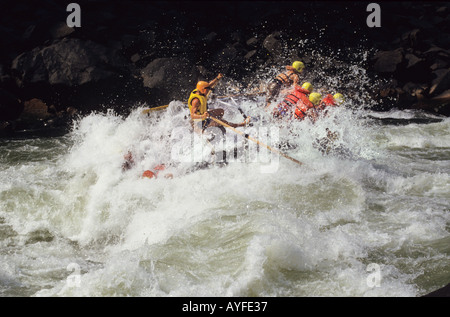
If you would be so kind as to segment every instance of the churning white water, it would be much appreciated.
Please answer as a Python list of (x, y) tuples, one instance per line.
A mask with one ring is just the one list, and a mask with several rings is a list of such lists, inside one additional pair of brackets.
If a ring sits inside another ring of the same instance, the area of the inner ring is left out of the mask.
[[(64, 137), (2, 140), (0, 164), (0, 295), (5, 296), (361, 296), (419, 296), (445, 285), (450, 281), (450, 177), (450, 120), (412, 111), (373, 112), (353, 106), (333, 109), (328, 116), (313, 124), (307, 121), (282, 124), (275, 122), (262, 109), (260, 99), (227, 100), (225, 119), (236, 123), (244, 120), (237, 108), (253, 118), (254, 126), (237, 129), (301, 162), (300, 165), (261, 146), (228, 129), (224, 140), (219, 135), (201, 139), (190, 132), (186, 108), (180, 101), (173, 101), (167, 109), (143, 115), (140, 107), (124, 118), (113, 113), (93, 113), (76, 121), (72, 132)], [(326, 136), (326, 128), (338, 132), (339, 137), (329, 155), (323, 155), (315, 141)], [(171, 173), (174, 177), (142, 178), (142, 172), (162, 163), (167, 164), (163, 173)], [(125, 156), (129, 150), (133, 155), (135, 163), (131, 169), (122, 171)], [(222, 150), (226, 152), (227, 164), (223, 163)]]

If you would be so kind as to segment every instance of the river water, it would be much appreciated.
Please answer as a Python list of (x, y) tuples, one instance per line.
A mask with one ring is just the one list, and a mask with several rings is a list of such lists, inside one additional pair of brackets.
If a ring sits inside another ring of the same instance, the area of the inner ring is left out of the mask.
[[(450, 282), (450, 120), (417, 111), (399, 110), (376, 112), (354, 106), (335, 108), (314, 124), (308, 121), (278, 124), (262, 111), (258, 100), (225, 99), (216, 106), (227, 106), (226, 120), (239, 122), (243, 119), (238, 108), (253, 117), (254, 126), (237, 129), (303, 163), (298, 164), (245, 138), (229, 128), (224, 138), (218, 136), (208, 141), (191, 135), (183, 103), (174, 100), (167, 109), (142, 115), (142, 107), (136, 107), (126, 118), (112, 112), (94, 113), (75, 120), (71, 132), (64, 136), (0, 139), (0, 296), (243, 296), (299, 297), (308, 296), (421, 296)], [(326, 155), (314, 144), (326, 135), (327, 128), (340, 134), (331, 151)], [(173, 177), (142, 178), (142, 172), (162, 163), (167, 164), (164, 173), (171, 173)], [(131, 169), (122, 171), (124, 156), (129, 150), (133, 155), (135, 164)], [(227, 153), (226, 165), (223, 161), (222, 150)]]

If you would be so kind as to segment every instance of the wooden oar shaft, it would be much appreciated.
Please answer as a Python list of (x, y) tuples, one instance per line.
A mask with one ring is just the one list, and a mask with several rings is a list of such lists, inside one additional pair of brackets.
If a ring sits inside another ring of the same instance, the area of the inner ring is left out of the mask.
[(252, 137), (247, 135), (222, 121), (214, 117), (210, 116), (211, 119), (220, 124), (243, 136), (248, 139), (260, 145), (265, 147), (269, 150), (278, 154), (296, 163), (297, 164), (302, 165), (303, 163), (289, 156), (282, 152), (275, 149)]
[[(235, 97), (246, 96), (256, 95), (260, 94), (264, 94), (266, 92), (255, 92), (257, 93), (240, 94), (224, 96), (220, 96), (216, 98), (220, 99), (231, 98)], [(141, 112), (144, 114), (148, 113), (151, 111), (155, 111), (164, 109), (168, 107), (170, 105), (162, 105), (164, 106), (153, 107), (145, 109)], [(187, 105), (187, 102), (183, 102), (183, 104)]]

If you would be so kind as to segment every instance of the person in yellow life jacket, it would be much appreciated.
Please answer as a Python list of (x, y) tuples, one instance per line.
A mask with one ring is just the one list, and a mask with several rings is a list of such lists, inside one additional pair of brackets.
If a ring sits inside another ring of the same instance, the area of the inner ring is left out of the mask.
[(282, 88), (288, 88), (294, 85), (299, 84), (301, 79), (300, 76), (304, 68), (304, 63), (300, 61), (296, 61), (291, 65), (286, 66), (286, 71), (279, 74), (269, 83), (267, 87), (266, 104), (266, 110), (275, 99), (278, 97)]
[(314, 92), (312, 92), (308, 97), (307, 99), (304, 98), (297, 103), (296, 108), (294, 112), (294, 118), (299, 120), (303, 120), (307, 117), (311, 118), (313, 122), (316, 120), (317, 116), (317, 111), (314, 107), (318, 105), (322, 98), (320, 93)]
[[(207, 98), (209, 93), (223, 76), (221, 73), (215, 79), (209, 82), (204, 81), (200, 81), (197, 83), (196, 88), (191, 93), (188, 100), (188, 104), (190, 112), (191, 122), (193, 128), (199, 132), (203, 133), (206, 128), (215, 126), (223, 129), (223, 126), (209, 118), (213, 117), (218, 119), (234, 128), (239, 127), (245, 126), (250, 122), (250, 117), (247, 117), (243, 122), (239, 124), (227, 122), (222, 118), (224, 114), (224, 109), (208, 109), (208, 102)], [(195, 124), (195, 123), (201, 122), (201, 130)]]
[(301, 100), (305, 100), (307, 103), (309, 94), (313, 91), (313, 87), (311, 83), (306, 82), (301, 86), (295, 84), (293, 90), (285, 97), (283, 101), (278, 104), (273, 111), (273, 118), (279, 118), (288, 116), (291, 117), (294, 110), (297, 104)]

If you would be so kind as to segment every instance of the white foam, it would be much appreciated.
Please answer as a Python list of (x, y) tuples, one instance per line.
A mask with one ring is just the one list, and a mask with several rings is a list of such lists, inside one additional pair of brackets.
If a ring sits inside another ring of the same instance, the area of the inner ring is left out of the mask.
[[(403, 270), (402, 265), (415, 264), (408, 261), (411, 243), (426, 243), (449, 236), (444, 225), (448, 222), (448, 172), (416, 169), (412, 172), (405, 167), (410, 157), (399, 158), (392, 154), (392, 145), (424, 148), (447, 147), (448, 121), (421, 126), (383, 127), (367, 124), (360, 112), (351, 107), (333, 109), (328, 116), (315, 124), (305, 121), (279, 127), (278, 141), (288, 141), (294, 148), (282, 150), (304, 164), (299, 165), (284, 157), (268, 156), (277, 163), (270, 169), (262, 154), (270, 152), (262, 147), (257, 160), (239, 159), (223, 167), (196, 169), (191, 154), (196, 154), (201, 159), (211, 159), (211, 149), (202, 141), (193, 145), (193, 152), (182, 152), (174, 163), (173, 147), (192, 150), (192, 138), (186, 138), (189, 126), (182, 102), (173, 101), (165, 111), (143, 116), (140, 107), (124, 118), (113, 113), (93, 114), (79, 120), (70, 136), (71, 145), (62, 156), (50, 163), (35, 162), (1, 170), (2, 179), (0, 213), (18, 234), (16, 244), (25, 246), (28, 234), (43, 228), (62, 241), (58, 247), (74, 242), (84, 256), (63, 254), (60, 262), (56, 256), (43, 263), (54, 269), (69, 261), (81, 264), (80, 287), (68, 286), (65, 273), (52, 280), (50, 289), (38, 291), (36, 296), (271, 296), (415, 296), (419, 291), (410, 281), (417, 277), (417, 270)], [(313, 145), (313, 140), (326, 136), (326, 128), (339, 133), (341, 142), (352, 153), (350, 157), (323, 156)], [(244, 101), (239, 103), (246, 113), (260, 118), (253, 128), (238, 128), (277, 148), (256, 129), (259, 124), (269, 127), (278, 126), (271, 118), (263, 115), (259, 102)], [(164, 162), (174, 178), (142, 179), (142, 171)], [(379, 289), (367, 285), (367, 265), (373, 261), (381, 266), (383, 279)], [(131, 169), (122, 173), (121, 166), (128, 151), (133, 153), (136, 165)], [(241, 154), (245, 143), (243, 138), (228, 130), (225, 137), (235, 140)], [(240, 113), (235, 111), (226, 118), (235, 122), (242, 121)], [(82, 258), (87, 258), (100, 264), (90, 267)], [(59, 250), (48, 251), (36, 245), (36, 249), (48, 255)], [(396, 251), (398, 264), (392, 261), (390, 250)], [(42, 266), (31, 263), (38, 275)], [(7, 271), (5, 280), (14, 280)], [(226, 149), (231, 151), (235, 144), (230, 143)], [(23, 251), (36, 254), (31, 247)], [(429, 142), (416, 141), (420, 136)], [(182, 133), (175, 135), (175, 127)]]

